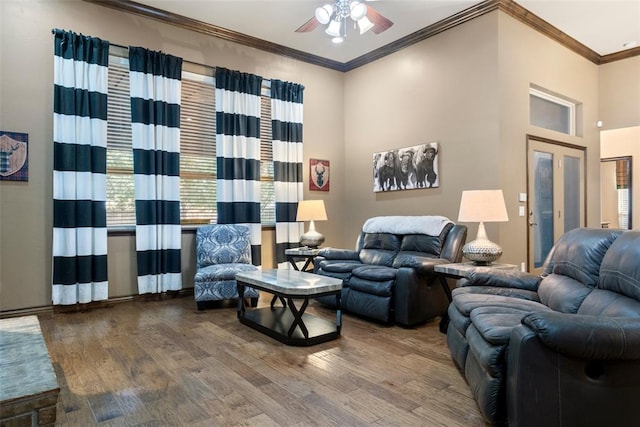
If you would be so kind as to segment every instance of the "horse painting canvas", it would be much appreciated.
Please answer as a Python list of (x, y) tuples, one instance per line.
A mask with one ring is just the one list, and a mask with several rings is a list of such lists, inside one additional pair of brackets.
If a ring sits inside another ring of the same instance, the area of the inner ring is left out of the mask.
[(373, 154), (373, 192), (379, 192), (426, 188), (439, 188), (439, 167), (438, 163), (439, 153), (439, 142), (429, 142), (422, 144), (405, 148), (390, 150)]

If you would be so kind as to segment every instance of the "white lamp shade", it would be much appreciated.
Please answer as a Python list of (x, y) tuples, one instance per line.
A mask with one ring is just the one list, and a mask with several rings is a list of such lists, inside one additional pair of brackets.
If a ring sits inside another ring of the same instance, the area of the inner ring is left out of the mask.
[(360, 35), (365, 33), (374, 27), (374, 25), (365, 15), (364, 17), (358, 20), (357, 23), (360, 31)]
[(350, 5), (350, 16), (354, 21), (358, 21), (367, 15), (367, 7), (365, 4), (358, 1), (352, 1)]
[(340, 32), (341, 26), (341, 21), (337, 20), (333, 20), (332, 19), (325, 31), (327, 34), (333, 37), (339, 37), (341, 36)]
[(320, 221), (327, 220), (327, 216), (323, 200), (304, 200), (298, 202), (298, 207), (297, 212), (296, 221)]
[(458, 220), (460, 222), (503, 222), (508, 221), (508, 215), (507, 213), (502, 190), (473, 190), (469, 191), (463, 191), (461, 199)]
[(315, 16), (319, 23), (324, 25), (325, 24), (329, 23), (329, 22), (333, 13), (333, 6), (329, 4), (324, 5), (324, 6), (316, 8), (315, 12)]

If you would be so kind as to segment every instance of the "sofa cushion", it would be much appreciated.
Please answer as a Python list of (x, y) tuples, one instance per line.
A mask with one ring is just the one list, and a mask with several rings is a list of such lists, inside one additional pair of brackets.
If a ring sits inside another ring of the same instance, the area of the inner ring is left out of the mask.
[(368, 233), (363, 236), (362, 247), (359, 253), (360, 262), (367, 264), (391, 266), (396, 255), (400, 248), (401, 242), (401, 238), (397, 235), (386, 233)]
[(541, 302), (556, 311), (567, 313), (576, 313), (585, 299), (594, 289), (585, 285), (581, 282), (570, 277), (554, 273), (544, 278), (541, 282), (538, 290), (538, 294)]
[(613, 291), (634, 299), (640, 302), (640, 230), (624, 232), (611, 246), (603, 260), (600, 272), (600, 276), (598, 287), (602, 289)]
[(640, 302), (636, 300), (614, 292), (598, 289), (594, 289), (584, 300), (579, 309), (578, 314), (603, 316), (610, 317), (640, 317)]
[(597, 285), (601, 263), (608, 249), (618, 236), (619, 232), (613, 230), (576, 228), (566, 233), (559, 239), (554, 248), (553, 259), (553, 273), (570, 277), (582, 283), (587, 286), (594, 287)]
[(448, 233), (453, 226), (453, 223), (448, 223), (442, 230), (439, 235), (434, 236), (423, 234), (409, 234), (403, 236), (400, 251), (418, 252), (432, 255), (437, 258), (441, 252), (443, 243)]

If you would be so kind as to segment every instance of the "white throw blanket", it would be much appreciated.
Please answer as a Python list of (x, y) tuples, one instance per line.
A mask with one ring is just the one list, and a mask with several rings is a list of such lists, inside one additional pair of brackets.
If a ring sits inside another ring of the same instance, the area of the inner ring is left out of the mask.
[(362, 231), (366, 233), (381, 233), (404, 234), (424, 234), (432, 236), (438, 236), (446, 225), (453, 222), (443, 216), (382, 216), (368, 219), (363, 226)]

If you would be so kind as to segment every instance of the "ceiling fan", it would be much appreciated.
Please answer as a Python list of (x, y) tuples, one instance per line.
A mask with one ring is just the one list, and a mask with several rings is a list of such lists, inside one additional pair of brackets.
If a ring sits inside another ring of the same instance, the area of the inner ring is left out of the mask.
[(316, 8), (314, 16), (294, 31), (297, 32), (308, 32), (312, 31), (320, 24), (324, 25), (328, 24), (324, 32), (333, 37), (333, 42), (338, 43), (342, 42), (347, 36), (348, 17), (353, 21), (353, 25), (358, 27), (361, 35), (371, 30), (376, 34), (383, 32), (392, 26), (393, 22), (381, 14), (372, 7), (365, 4), (361, 1), (355, 0), (337, 0), (332, 4), (328, 3), (321, 7)]

